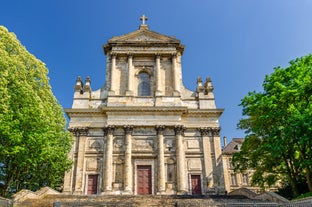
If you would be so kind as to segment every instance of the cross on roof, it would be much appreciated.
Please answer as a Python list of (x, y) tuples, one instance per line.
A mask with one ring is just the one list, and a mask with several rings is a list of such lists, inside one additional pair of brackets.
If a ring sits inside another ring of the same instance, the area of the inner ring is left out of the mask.
[(143, 25), (145, 25), (145, 21), (149, 20), (148, 19), (144, 14), (140, 17), (140, 21), (141, 20)]

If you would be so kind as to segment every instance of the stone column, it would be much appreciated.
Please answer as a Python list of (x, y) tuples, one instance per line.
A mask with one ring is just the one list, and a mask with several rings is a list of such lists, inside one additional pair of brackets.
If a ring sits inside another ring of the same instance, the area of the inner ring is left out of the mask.
[(161, 86), (161, 73), (160, 58), (161, 58), (160, 55), (156, 55), (156, 96), (160, 96), (162, 95)]
[(74, 187), (74, 194), (79, 195), (79, 194), (83, 194), (84, 187), (83, 183), (84, 179), (84, 175), (85, 149), (86, 140), (87, 138), (88, 128), (75, 128), (72, 130), (76, 135), (76, 148), (75, 153), (76, 151), (77, 156), (74, 168), (74, 181), (73, 179)]
[[(66, 172), (65, 171), (64, 182), (64, 186), (63, 193), (67, 194), (71, 194), (73, 191), (74, 185), (73, 187), (74, 181), (75, 165), (73, 165), (71, 170)], [(69, 153), (69, 159), (71, 159), (75, 164), (76, 162), (74, 155), (77, 150), (78, 139), (79, 137), (79, 132), (78, 134), (76, 128), (68, 128), (68, 132), (69, 131), (73, 134), (75, 142), (74, 143)]]
[(211, 155), (212, 154), (212, 150), (211, 141), (212, 140), (211, 133), (211, 128), (205, 127), (203, 127), (199, 129), (199, 130), (201, 134), (202, 143), (203, 147), (204, 163), (204, 170), (205, 182), (204, 180), (206, 190), (208, 190), (210, 187), (211, 189), (214, 187), (214, 183), (213, 176), (215, 165), (214, 167), (214, 162)]
[(163, 194), (165, 190), (165, 167), (164, 148), (164, 138), (163, 134), (165, 129), (165, 126), (161, 125), (157, 126), (156, 127), (158, 142), (158, 179), (158, 194)]
[(174, 54), (172, 57), (172, 71), (173, 83), (174, 95), (178, 95), (180, 94), (179, 91), (179, 81), (177, 75), (178, 75), (177, 68), (177, 54)]
[(116, 78), (116, 56), (117, 55), (113, 54), (111, 56), (111, 79), (110, 94), (116, 94), (116, 84), (114, 82)]
[(132, 167), (132, 136), (133, 126), (132, 126), (126, 125), (128, 126), (124, 126), (125, 134), (125, 154), (124, 173), (124, 190), (126, 194), (132, 194), (132, 182), (133, 178)]
[(112, 190), (112, 181), (113, 163), (113, 137), (113, 133), (115, 129), (115, 126), (107, 126), (103, 128), (104, 134), (105, 137), (106, 135), (106, 148), (104, 152), (105, 152), (105, 162), (103, 174), (103, 191), (104, 193), (113, 191)]
[(134, 77), (133, 72), (133, 57), (134, 56), (130, 55), (128, 57), (128, 83), (127, 88), (126, 95), (133, 95), (133, 75)]
[(219, 190), (224, 187), (224, 177), (219, 175), (222, 173), (223, 169), (222, 168), (221, 157), (221, 153), (220, 134), (220, 127), (214, 127), (216, 128), (211, 128), (212, 141), (211, 143), (213, 150), (213, 157), (215, 168), (215, 185), (218, 186)]
[(177, 193), (180, 194), (186, 194), (188, 190), (187, 189), (186, 183), (187, 179), (186, 169), (185, 162), (185, 153), (183, 136), (185, 129), (186, 128), (180, 125), (179, 125), (174, 127), (176, 138), (176, 149), (177, 169)]

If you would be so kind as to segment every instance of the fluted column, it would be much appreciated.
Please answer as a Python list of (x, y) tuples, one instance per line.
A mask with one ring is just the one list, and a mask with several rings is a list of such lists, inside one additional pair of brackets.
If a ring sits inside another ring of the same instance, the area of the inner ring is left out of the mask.
[(160, 55), (156, 55), (156, 96), (160, 96), (162, 95), (161, 86), (161, 73), (160, 58), (161, 58)]
[(85, 147), (86, 139), (88, 132), (88, 128), (74, 128), (69, 130), (76, 135), (76, 148), (75, 152), (77, 153), (77, 157), (75, 162), (74, 165), (74, 177), (73, 181), (74, 185), (74, 194), (83, 194), (83, 188), (84, 190), (83, 182), (84, 174), (83, 176), (84, 168), (84, 163)]
[(177, 168), (177, 188), (178, 194), (186, 194), (187, 192), (186, 179), (187, 181), (186, 172), (185, 159), (184, 142), (183, 137), (185, 129), (185, 127), (184, 127), (180, 125), (174, 127), (176, 138), (176, 148)]
[(133, 95), (133, 75), (134, 77), (133, 72), (133, 57), (134, 56), (130, 55), (128, 57), (128, 83), (127, 88), (126, 95)]
[(106, 135), (106, 141), (105, 158), (104, 173), (102, 177), (103, 177), (103, 190), (104, 192), (108, 192), (112, 191), (112, 180), (113, 162), (113, 137), (113, 133), (115, 129), (115, 126), (107, 126), (103, 128), (104, 134), (105, 137)]
[(132, 168), (132, 136), (133, 126), (126, 125), (128, 126), (124, 126), (125, 134), (125, 154), (124, 173), (124, 190), (127, 194), (128, 193), (132, 194), (132, 175), (133, 177)]
[(115, 75), (116, 77), (116, 56), (117, 55), (113, 54), (111, 56), (111, 80), (110, 93), (115, 94), (116, 94), (117, 90), (116, 92), (117, 88), (116, 90), (116, 84), (114, 82), (116, 78)]
[(158, 193), (161, 194), (165, 191), (165, 167), (164, 148), (164, 138), (163, 134), (165, 129), (165, 126), (161, 125), (156, 127), (158, 142), (158, 180)]

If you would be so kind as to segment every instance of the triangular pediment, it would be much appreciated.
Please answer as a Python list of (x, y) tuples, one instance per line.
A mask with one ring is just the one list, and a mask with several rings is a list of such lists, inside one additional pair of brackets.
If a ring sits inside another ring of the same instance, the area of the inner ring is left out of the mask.
[(140, 30), (135, 31), (124, 35), (111, 38), (108, 42), (109, 43), (136, 43), (143, 42), (162, 43), (180, 43), (180, 41), (174, 37), (167, 36), (156, 32), (145, 29), (144, 30), (140, 29)]

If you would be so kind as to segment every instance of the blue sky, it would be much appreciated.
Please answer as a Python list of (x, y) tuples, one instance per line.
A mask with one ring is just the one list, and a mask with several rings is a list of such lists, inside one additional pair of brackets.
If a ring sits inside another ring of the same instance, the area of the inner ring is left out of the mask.
[(298, 57), (310, 54), (312, 50), (312, 0), (184, 0), (160, 0), (154, 1), (132, 0), (43, 0), (0, 0), (0, 23), (16, 34), (17, 37), (28, 50), (48, 66), (50, 81), (54, 94), (64, 108), (70, 108), (72, 103), (73, 89), (78, 74), (84, 79), (90, 75), (93, 90), (100, 88), (105, 82), (105, 58), (102, 47), (111, 37), (125, 34), (137, 30), (140, 24), (139, 18), (143, 13), (149, 18), (147, 22), (151, 30), (167, 35), (177, 37), (186, 47), (182, 58), (183, 80), (185, 87), (195, 91), (197, 77), (201, 76), (204, 80), (209, 75), (212, 79), (217, 107), (226, 109), (220, 121), (222, 130), (221, 136), (227, 136), (228, 140), (235, 137), (244, 137), (243, 131), (237, 130), (236, 126), (241, 116), (240, 100), (250, 91), (260, 91), (265, 75), (272, 73), (275, 66), (287, 67), (289, 61)]

